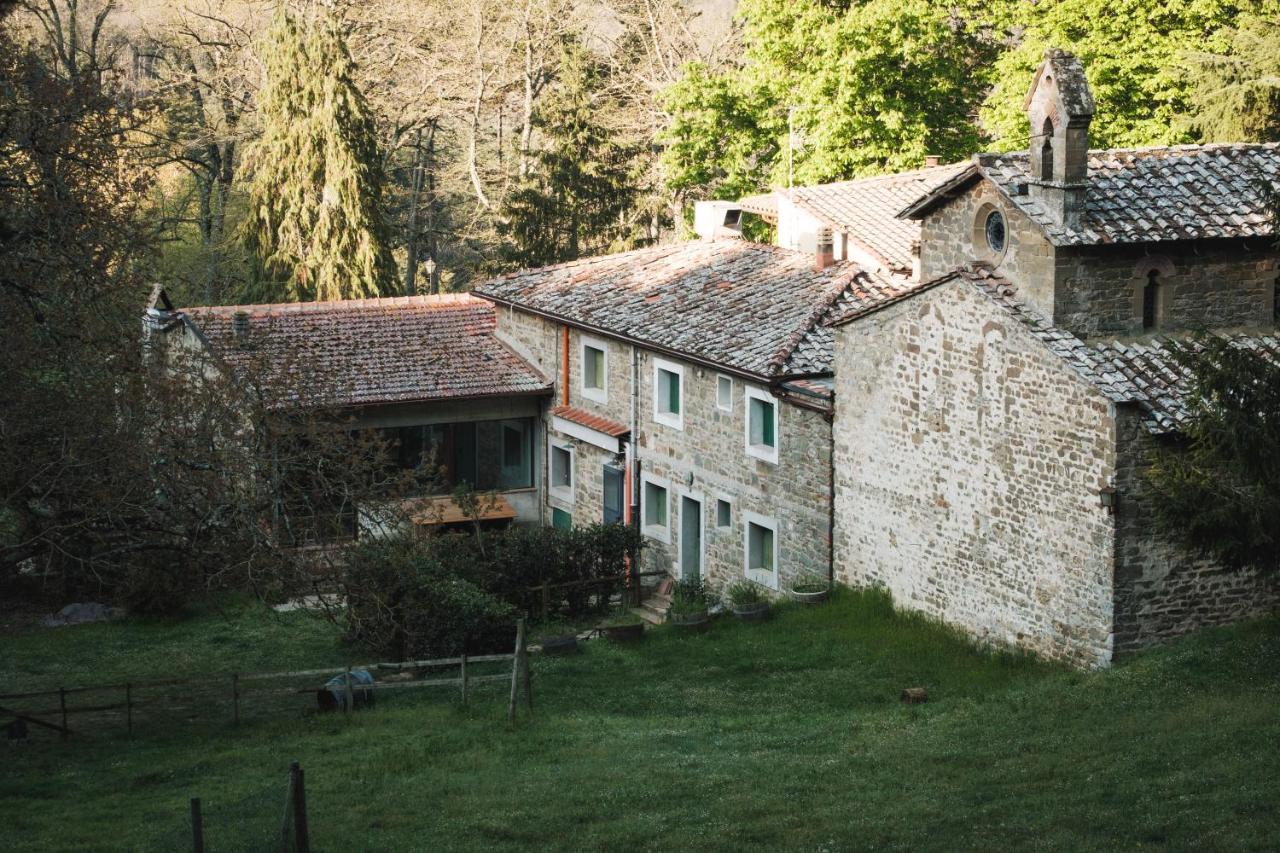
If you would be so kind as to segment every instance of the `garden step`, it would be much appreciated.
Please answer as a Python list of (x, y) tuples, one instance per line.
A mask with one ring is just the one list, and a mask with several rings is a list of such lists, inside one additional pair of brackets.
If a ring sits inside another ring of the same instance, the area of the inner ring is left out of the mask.
[(656, 625), (665, 622), (666, 614), (655, 611), (643, 606), (631, 608), (631, 612), (650, 624)]

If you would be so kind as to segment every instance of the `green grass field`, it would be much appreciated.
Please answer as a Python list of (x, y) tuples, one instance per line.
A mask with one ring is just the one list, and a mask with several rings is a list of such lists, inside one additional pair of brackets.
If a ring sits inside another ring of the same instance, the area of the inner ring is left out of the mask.
[[(6, 826), (0, 845), (25, 850), (179, 850), (186, 844), (187, 798), (203, 797), (209, 851), (268, 849), (281, 818), (287, 765), (296, 758), (306, 768), (314, 850), (634, 849), (956, 850), (1275, 849), (1280, 833), (1280, 620), (1274, 618), (1197, 636), (1099, 673), (1075, 673), (1020, 657), (983, 653), (928, 621), (894, 612), (882, 595), (845, 592), (824, 608), (785, 608), (761, 627), (720, 620), (706, 635), (686, 637), (661, 629), (632, 649), (593, 640), (579, 657), (534, 660), (536, 716), (508, 726), (500, 687), (481, 691), (468, 709), (447, 693), (400, 692), (349, 719), (294, 711), (232, 727), (222, 718), (181, 723), (128, 740), (116, 733), (87, 734), (66, 744), (45, 738), (7, 749), (0, 787)], [(171, 674), (315, 666), (350, 659), (326, 624), (298, 615), (271, 617), (252, 606), (175, 623), (139, 622), (31, 631), (4, 639), (0, 670), (17, 687)], [(929, 703), (905, 707), (898, 691), (915, 684), (929, 687)]]

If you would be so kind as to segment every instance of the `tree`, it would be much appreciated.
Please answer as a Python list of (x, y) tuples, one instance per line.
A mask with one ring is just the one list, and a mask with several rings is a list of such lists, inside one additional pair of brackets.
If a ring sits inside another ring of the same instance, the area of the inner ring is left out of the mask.
[(598, 95), (600, 70), (588, 52), (578, 44), (569, 44), (560, 62), (558, 78), (533, 120), (544, 141), (526, 175), (507, 199), (503, 231), (512, 238), (508, 259), (523, 266), (541, 266), (616, 247), (626, 239), (629, 229), (626, 217), (635, 195), (632, 171), (634, 152), (618, 143), (606, 123), (610, 117), (607, 104)]
[(779, 185), (831, 181), (920, 166), (926, 153), (958, 160), (976, 147), (979, 134), (969, 119), (986, 89), (986, 64), (994, 53), (994, 42), (947, 6), (928, 0), (877, 0), (847, 4), (747, 0), (740, 6), (746, 47), (742, 68), (716, 73), (696, 64), (664, 98), (672, 119), (665, 138), (669, 145), (664, 161), (672, 187), (683, 191), (738, 194)]
[(354, 66), (335, 19), (327, 15), (300, 25), (281, 5), (263, 43), (266, 77), (257, 101), (263, 132), (245, 151), (243, 167), (252, 177), (249, 189), (249, 213), (243, 229), (246, 243), (258, 261), (247, 297), (260, 301), (301, 301), (372, 297), (394, 291), (396, 272), (380, 208), (384, 180), (373, 118), (354, 80)]
[(1185, 56), (1194, 79), (1190, 99), (1193, 112), (1189, 123), (1201, 139), (1211, 142), (1280, 141), (1280, 22), (1272, 15), (1248, 15), (1241, 18), (1237, 26), (1227, 31), (1228, 44), (1219, 52), (1194, 51)]
[(1072, 50), (1082, 61), (1098, 108), (1090, 129), (1090, 144), (1098, 148), (1190, 143), (1197, 141), (1194, 131), (1180, 118), (1189, 112), (1194, 81), (1181, 58), (1188, 50), (1227, 48), (1229, 30), (1242, 8), (1274, 6), (1274, 0), (1235, 3), (1224, 0), (1172, 3), (1161, 0), (1059, 0), (1053, 3), (1017, 4), (1004, 23), (1009, 29), (1022, 32), (1020, 44), (1000, 54), (992, 70), (994, 88), (980, 110), (981, 126), (997, 151), (1024, 148), (1028, 132), (1023, 104), (1031, 74), (1048, 46)]
[(1280, 354), (1240, 344), (1239, 340), (1209, 335), (1192, 343), (1169, 343), (1175, 358), (1188, 376), (1187, 406), (1190, 416), (1183, 443), (1158, 451), (1147, 475), (1155, 517), (1165, 533), (1196, 553), (1210, 557), (1231, 568), (1280, 569), (1280, 402)]

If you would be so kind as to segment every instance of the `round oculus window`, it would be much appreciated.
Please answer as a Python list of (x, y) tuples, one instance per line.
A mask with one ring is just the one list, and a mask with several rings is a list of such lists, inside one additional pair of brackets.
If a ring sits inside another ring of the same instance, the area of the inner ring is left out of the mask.
[(984, 230), (987, 244), (990, 249), (997, 254), (1003, 252), (1006, 242), (1006, 229), (1003, 215), (998, 211), (992, 211), (986, 218)]

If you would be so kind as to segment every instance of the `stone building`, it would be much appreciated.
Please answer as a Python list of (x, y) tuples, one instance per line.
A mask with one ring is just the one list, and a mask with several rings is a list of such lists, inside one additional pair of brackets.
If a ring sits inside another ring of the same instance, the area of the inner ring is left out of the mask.
[(1028, 151), (983, 155), (905, 206), (901, 216), (920, 225), (920, 283), (899, 300), (855, 307), (835, 318), (835, 562), (842, 581), (885, 584), (901, 605), (924, 610), (982, 636), (1080, 664), (1105, 665), (1112, 657), (1176, 634), (1271, 609), (1280, 601), (1280, 586), (1250, 572), (1229, 572), (1179, 551), (1157, 533), (1140, 473), (1154, 445), (1177, 440), (1184, 382), (1164, 346), (1169, 337), (1201, 328), (1233, 334), (1240, 344), (1280, 357), (1276, 335), (1277, 251), (1260, 181), (1280, 186), (1280, 152), (1275, 145), (1215, 145), (1090, 152), (1087, 139), (1094, 106), (1079, 60), (1064, 51), (1049, 51), (1026, 98), (1031, 141)]
[(829, 254), (807, 254), (721, 237), (592, 258), (497, 278), (474, 291), (498, 306), (498, 333), (506, 344), (556, 381), (555, 406), (548, 411), (546, 521), (558, 525), (635, 520), (648, 541), (646, 569), (668, 570), (675, 578), (702, 577), (716, 588), (746, 576), (775, 591), (805, 572), (827, 577), (831, 568), (831, 332), (823, 323), (835, 307), (860, 294), (893, 288), (852, 264), (835, 262)]
[[(392, 465), (410, 470), (429, 458), (432, 474), (408, 515), (419, 523), (436, 524), (459, 520), (446, 495), (461, 481), (497, 494), (493, 505), (485, 508), (486, 519), (538, 522), (542, 516), (539, 470), (542, 414), (551, 389), (549, 380), (497, 339), (492, 305), (466, 294), (283, 304), (176, 308), (160, 290), (146, 318), (147, 329), (168, 344), (208, 355), (211, 364), (230, 371), (267, 369), (272, 375), (254, 377), (255, 382), (281, 391), (280, 407), (296, 405), (299, 395), (328, 410), (347, 413), (349, 428), (380, 430), (393, 454)], [(366, 526), (376, 522), (378, 508), (358, 508)]]

